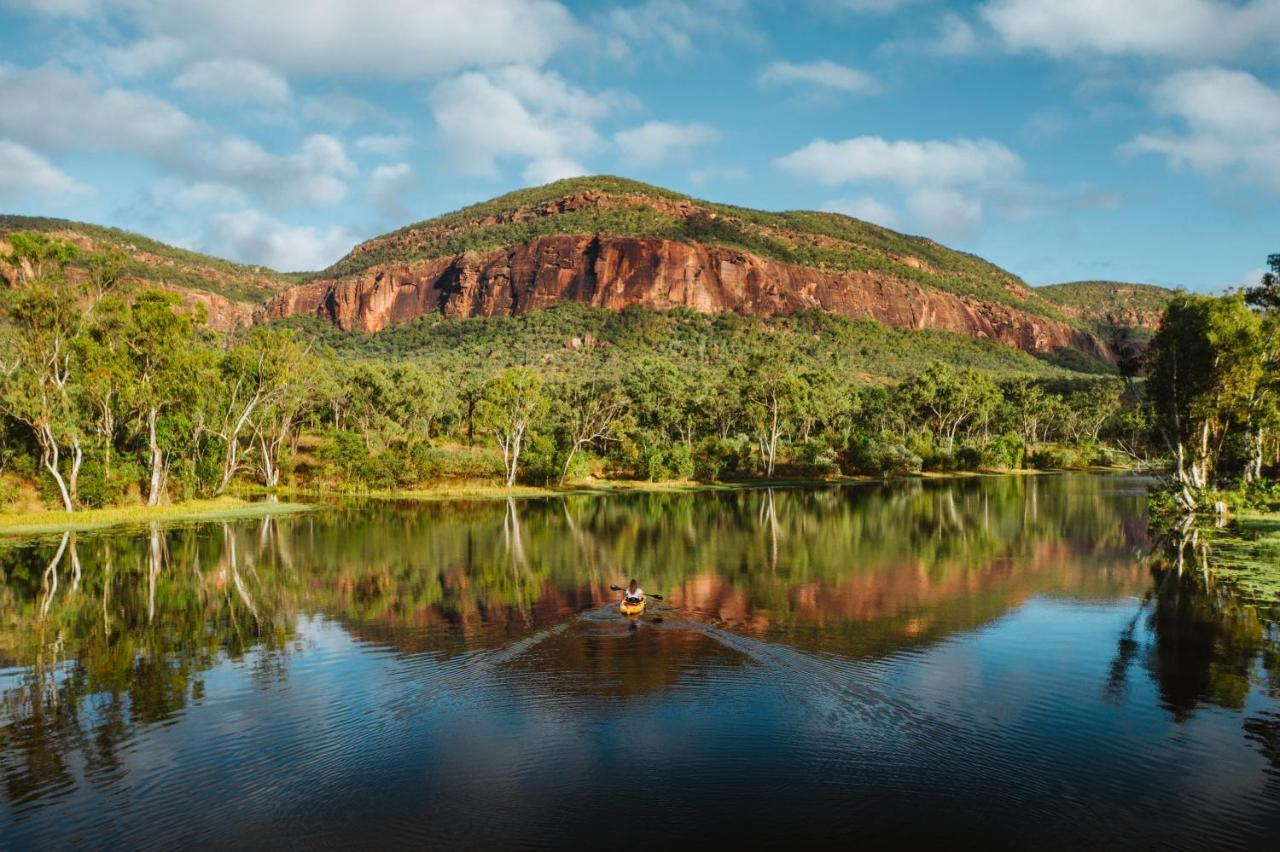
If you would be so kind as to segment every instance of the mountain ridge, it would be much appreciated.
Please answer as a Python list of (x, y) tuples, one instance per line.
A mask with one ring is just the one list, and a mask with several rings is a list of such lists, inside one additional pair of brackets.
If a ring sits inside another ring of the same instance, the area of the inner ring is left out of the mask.
[[(707, 201), (624, 178), (608, 175), (570, 179), (518, 190), (370, 238), (322, 271), (285, 273), (181, 249), (119, 229), (49, 218), (0, 216), (0, 234), (29, 228), (59, 234), (86, 248), (106, 245), (124, 249), (131, 259), (127, 273), (136, 280), (181, 293), (186, 302), (206, 305), (212, 326), (223, 329), (298, 315), (318, 316), (345, 330), (374, 331), (436, 312), (448, 317), (494, 316), (544, 308), (565, 300), (617, 310), (633, 306), (660, 309), (686, 307), (705, 312), (732, 311), (763, 316), (812, 309), (875, 319), (898, 329), (954, 331), (1043, 354), (1067, 347), (1106, 360), (1112, 357), (1100, 319), (1082, 308), (1061, 285), (1032, 288), (1019, 277), (975, 255), (836, 213), (805, 211), (768, 212)], [(1124, 316), (1149, 327), (1153, 320), (1145, 302)], [(1116, 290), (1111, 300), (1123, 302), (1124, 293), (1145, 294)]]

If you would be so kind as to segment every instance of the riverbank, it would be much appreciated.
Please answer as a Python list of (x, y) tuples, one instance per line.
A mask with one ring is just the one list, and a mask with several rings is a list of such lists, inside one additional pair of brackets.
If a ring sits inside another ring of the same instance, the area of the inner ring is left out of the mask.
[(129, 506), (84, 510), (74, 512), (52, 511), (0, 514), (0, 536), (41, 534), (90, 530), (122, 525), (159, 521), (168, 522), (229, 520), (299, 512), (311, 509), (311, 505), (290, 502), (252, 501), (237, 497), (222, 497), (208, 500), (198, 500), (159, 506)]
[(444, 482), (421, 488), (352, 491), (302, 487), (281, 487), (269, 490), (258, 487), (239, 489), (237, 493), (247, 495), (269, 494), (297, 499), (322, 500), (361, 499), (423, 501), (531, 499), (573, 495), (613, 495), (654, 492), (685, 493), (763, 489), (805, 488), (918, 480), (945, 480), (987, 477), (1036, 476), (1069, 473), (1131, 473), (1133, 469), (1114, 466), (1059, 470), (1019, 469), (1013, 470), (926, 472), (892, 478), (853, 476), (703, 481), (693, 480), (592, 480), (575, 482), (564, 486), (537, 486), (519, 485), (510, 487), (484, 482)]

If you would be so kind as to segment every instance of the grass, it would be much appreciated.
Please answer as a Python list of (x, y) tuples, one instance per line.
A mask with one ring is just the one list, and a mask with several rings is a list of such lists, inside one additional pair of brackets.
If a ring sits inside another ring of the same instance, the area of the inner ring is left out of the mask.
[(0, 514), (0, 536), (40, 534), (97, 529), (114, 526), (158, 521), (217, 520), (239, 519), (310, 510), (310, 506), (298, 503), (253, 502), (233, 497), (223, 497), (215, 499), (190, 501), (153, 507), (131, 506), (86, 510), (74, 512), (56, 511)]

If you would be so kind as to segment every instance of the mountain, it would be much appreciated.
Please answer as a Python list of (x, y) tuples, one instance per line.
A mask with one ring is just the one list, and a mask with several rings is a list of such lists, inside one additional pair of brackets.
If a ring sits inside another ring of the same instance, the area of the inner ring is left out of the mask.
[(1166, 306), (1179, 291), (1157, 285), (1104, 281), (1081, 281), (1035, 287), (1039, 294), (1055, 304), (1065, 314), (1084, 323), (1097, 334), (1109, 339), (1117, 327), (1132, 329), (1139, 337), (1146, 338), (1157, 328)]
[(1013, 274), (975, 256), (839, 214), (807, 211), (767, 212), (709, 202), (623, 178), (606, 176), (569, 179), (518, 191), (368, 240), (325, 271), (283, 274), (260, 266), (237, 264), (109, 227), (55, 219), (0, 215), (0, 252), (7, 232), (38, 229), (68, 239), (86, 250), (117, 248), (128, 254), (127, 277), (181, 294), (186, 303), (206, 306), (211, 327), (222, 329), (290, 317), (316, 317), (347, 331), (373, 332), (428, 316), (451, 318), (515, 316), (566, 302), (610, 310), (690, 308), (703, 313), (732, 312), (761, 317), (815, 309), (847, 317), (875, 319), (895, 329), (949, 331), (1053, 357), (1075, 351), (1090, 359), (1112, 360), (1108, 323), (1119, 317), (1140, 329), (1153, 328), (1169, 291), (1149, 286), (1092, 282), (1032, 288)]
[[(12, 250), (4, 237), (15, 231), (39, 231), (70, 241), (84, 252), (115, 249), (124, 252), (128, 258), (124, 271), (126, 279), (179, 294), (187, 305), (201, 304), (207, 310), (209, 326), (221, 330), (248, 325), (266, 302), (298, 282), (300, 276), (284, 274), (259, 266), (239, 264), (165, 244), (141, 235), (113, 228), (61, 219), (6, 215), (0, 217), (0, 256)], [(8, 277), (8, 271), (0, 261), (0, 277)], [(73, 262), (69, 273), (76, 275), (80, 267)]]
[(869, 317), (901, 329), (941, 329), (999, 341), (1035, 353), (1071, 348), (1103, 360), (1112, 356), (1107, 346), (1089, 327), (1010, 273), (979, 258), (839, 214), (800, 211), (772, 213), (712, 203), (629, 180), (608, 176), (570, 179), (512, 193), (369, 240), (310, 281), (282, 293), (265, 307), (267, 317), (320, 316), (347, 330), (375, 331), (436, 312), (451, 317), (514, 315), (568, 301), (614, 309), (688, 307), (702, 312), (734, 311), (761, 316), (814, 308), (852, 317)]

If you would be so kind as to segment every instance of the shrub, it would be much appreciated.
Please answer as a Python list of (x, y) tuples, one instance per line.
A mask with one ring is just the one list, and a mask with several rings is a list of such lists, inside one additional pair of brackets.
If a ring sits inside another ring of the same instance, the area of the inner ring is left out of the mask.
[(852, 440), (842, 456), (842, 468), (845, 473), (875, 476), (899, 476), (919, 473), (922, 468), (922, 462), (919, 456), (913, 453), (903, 445), (890, 443), (866, 436), (860, 436)]

